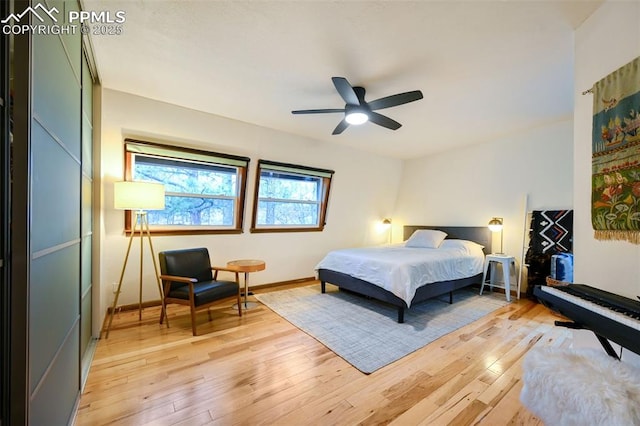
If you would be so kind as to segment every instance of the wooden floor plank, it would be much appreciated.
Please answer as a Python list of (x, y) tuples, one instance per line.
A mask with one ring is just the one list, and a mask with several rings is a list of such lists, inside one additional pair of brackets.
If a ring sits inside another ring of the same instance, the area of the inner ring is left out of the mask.
[(485, 410), (486, 406), (475, 399), (482, 391), (486, 389), (487, 385), (479, 380), (474, 380), (466, 385), (453, 395), (437, 410), (428, 417), (420, 421), (418, 425), (437, 425), (460, 424), (469, 424), (477, 415), (477, 413)]
[(308, 335), (260, 304), (239, 317), (227, 301), (212, 308), (213, 321), (209, 322), (205, 311), (198, 314), (198, 336), (192, 336), (188, 308), (171, 304), (168, 309), (170, 328), (158, 323), (159, 307), (144, 308), (142, 321), (138, 321), (138, 311), (116, 313), (109, 338), (99, 340), (77, 413), (75, 425), (185, 425), (334, 424), (338, 425), (477, 424), (498, 425), (503, 424), (542, 425), (519, 401), (522, 359), (533, 346), (567, 346), (571, 344), (571, 333), (552, 325), (558, 316), (530, 300), (520, 299), (369, 375), (363, 374)]

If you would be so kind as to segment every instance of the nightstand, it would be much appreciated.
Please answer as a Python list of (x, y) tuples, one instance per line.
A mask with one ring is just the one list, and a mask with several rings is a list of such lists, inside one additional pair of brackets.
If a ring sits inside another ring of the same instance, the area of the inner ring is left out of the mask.
[[(515, 265), (515, 257), (502, 254), (490, 254), (485, 257), (484, 269), (480, 293), (482, 295), (485, 284), (489, 284), (490, 288), (493, 289), (493, 287), (504, 289), (505, 291), (507, 301), (511, 300), (510, 294), (511, 292), (511, 280), (512, 270), (515, 280), (515, 284), (517, 292), (516, 295), (519, 300), (520, 293), (520, 284), (518, 278), (517, 280)], [(496, 265), (501, 264), (502, 279), (501, 283), (496, 281)], [(489, 280), (487, 282), (487, 272), (491, 267)]]

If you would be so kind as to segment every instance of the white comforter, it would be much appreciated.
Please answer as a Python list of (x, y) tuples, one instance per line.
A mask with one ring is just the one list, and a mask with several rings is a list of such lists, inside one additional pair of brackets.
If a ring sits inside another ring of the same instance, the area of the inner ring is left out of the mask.
[(315, 269), (326, 269), (344, 273), (377, 285), (389, 291), (406, 302), (409, 307), (419, 286), (436, 282), (470, 277), (483, 272), (484, 256), (481, 249), (471, 251), (460, 248), (415, 248), (402, 245), (385, 246), (336, 250), (327, 254), (325, 258), (319, 262)]

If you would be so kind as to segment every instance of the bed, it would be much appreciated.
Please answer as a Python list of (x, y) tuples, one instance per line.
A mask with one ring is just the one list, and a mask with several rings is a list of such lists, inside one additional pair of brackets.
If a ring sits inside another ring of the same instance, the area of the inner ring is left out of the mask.
[[(412, 305), (434, 297), (449, 293), (449, 303), (453, 303), (453, 291), (475, 284), (480, 284), (482, 277), (482, 267), (480, 267), (479, 272), (471, 274), (463, 274), (459, 277), (455, 277), (440, 281), (420, 283), (413, 283), (416, 292), (409, 297), (404, 295), (400, 297), (393, 292), (382, 287), (380, 283), (376, 284), (365, 279), (357, 278), (358, 273), (336, 270), (332, 269), (331, 262), (327, 260), (333, 252), (327, 255), (317, 266), (318, 279), (320, 280), (322, 293), (326, 292), (326, 282), (335, 285), (341, 289), (351, 291), (395, 306), (398, 310), (398, 323), (404, 323), (404, 312)], [(414, 232), (423, 229), (445, 231), (447, 240), (461, 240), (472, 241), (484, 247), (481, 251), (485, 254), (491, 252), (491, 232), (486, 226), (474, 227), (424, 226), (404, 226), (403, 235), (405, 241), (409, 239)], [(385, 268), (384, 263), (372, 267), (375, 268)]]

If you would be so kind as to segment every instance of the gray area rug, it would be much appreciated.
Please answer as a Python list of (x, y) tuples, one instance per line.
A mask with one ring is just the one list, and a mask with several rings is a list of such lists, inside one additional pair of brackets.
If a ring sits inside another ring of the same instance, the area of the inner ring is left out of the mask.
[(258, 300), (291, 323), (319, 341), (362, 372), (368, 374), (413, 352), (438, 338), (474, 321), (507, 304), (503, 294), (485, 294), (481, 297), (474, 289), (462, 289), (454, 293), (454, 303), (450, 305), (448, 294), (416, 305), (405, 312), (405, 323), (397, 324), (397, 309), (383, 303), (348, 292), (338, 291), (336, 287), (327, 284), (327, 293), (322, 294), (319, 284), (287, 290), (254, 295)]

